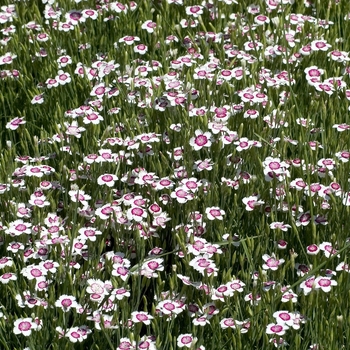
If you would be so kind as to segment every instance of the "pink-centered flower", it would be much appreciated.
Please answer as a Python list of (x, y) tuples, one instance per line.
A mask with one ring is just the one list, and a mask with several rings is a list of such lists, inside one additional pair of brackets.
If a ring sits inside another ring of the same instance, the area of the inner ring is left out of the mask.
[(350, 273), (350, 265), (345, 262), (341, 262), (341, 263), (337, 265), (336, 270), (337, 271), (344, 271)]
[(217, 219), (219, 220), (223, 220), (223, 215), (225, 215), (225, 211), (221, 209), (218, 207), (210, 207), (205, 209), (207, 210), (205, 211), (209, 220), (213, 220)]
[(62, 309), (62, 311), (67, 312), (72, 308), (76, 308), (78, 305), (77, 301), (76, 303), (76, 299), (74, 296), (66, 295), (61, 295), (57, 301), (55, 302), (55, 306)]
[(132, 322), (136, 323), (140, 323), (140, 322), (146, 325), (150, 325), (151, 321), (153, 318), (154, 317), (150, 315), (146, 312), (140, 311), (135, 311), (131, 313), (132, 321)]
[(134, 44), (135, 41), (140, 41), (140, 38), (136, 36), (125, 36), (120, 39), (119, 38), (119, 43), (124, 43), (130, 46), (130, 45)]
[(270, 270), (275, 271), (278, 269), (279, 265), (283, 264), (285, 260), (283, 259), (276, 259), (274, 255), (271, 256), (267, 254), (264, 254), (263, 257), (262, 257), (265, 262), (262, 266), (263, 269), (265, 270), (272, 269)]
[(19, 236), (23, 234), (27, 234), (28, 235), (32, 233), (31, 226), (32, 228), (32, 224), (24, 221), (20, 219), (10, 222), (8, 227), (5, 231), (5, 233), (11, 235), (12, 237), (17, 236)]
[(92, 124), (97, 125), (101, 122), (99, 121), (103, 121), (104, 119), (101, 115), (95, 112), (88, 112), (90, 113), (86, 113), (83, 119), (83, 123), (86, 124)]
[(337, 282), (329, 277), (319, 276), (314, 281), (314, 288), (316, 289), (320, 289), (324, 291), (326, 293), (331, 291), (331, 287), (337, 285)]
[(175, 301), (168, 299), (164, 299), (166, 300), (161, 301), (157, 304), (156, 309), (159, 310), (162, 314), (167, 315), (175, 315), (179, 314), (184, 311), (184, 306), (181, 305)]
[(163, 260), (162, 258), (154, 258), (143, 263), (141, 269), (142, 270), (146, 270), (153, 273), (153, 272), (158, 271), (164, 271)]
[(128, 268), (121, 264), (113, 264), (113, 268), (112, 275), (120, 277), (123, 281), (126, 281), (130, 273), (128, 269)]
[(323, 251), (325, 256), (328, 258), (332, 256), (333, 255), (337, 254), (337, 250), (334, 248), (330, 242), (324, 242), (319, 245), (319, 249)]
[(228, 329), (226, 328), (236, 329), (236, 328), (241, 326), (242, 322), (235, 320), (232, 318), (225, 318), (220, 321), (220, 325), (222, 329)]
[(269, 334), (275, 334), (281, 336), (285, 334), (286, 330), (290, 329), (289, 328), (287, 325), (283, 324), (278, 324), (271, 323), (266, 326), (266, 333)]
[(283, 293), (281, 298), (281, 302), (286, 303), (290, 301), (293, 303), (296, 303), (298, 299), (297, 298), (297, 294), (296, 294), (291, 290), (289, 289)]
[(26, 123), (26, 122), (23, 117), (17, 117), (13, 119), (6, 124), (6, 128), (11, 130), (15, 130), (21, 125)]
[(188, 333), (186, 334), (180, 334), (177, 338), (177, 346), (180, 348), (186, 347), (187, 348), (191, 348), (193, 344), (197, 341), (197, 338), (192, 336), (193, 335)]
[(73, 327), (67, 330), (67, 331), (65, 334), (65, 336), (69, 338), (70, 342), (75, 343), (84, 341), (87, 337), (92, 331), (86, 326), (82, 326), (80, 327)]
[(84, 193), (86, 192), (82, 190), (72, 190), (68, 192), (68, 193), (72, 202), (79, 202), (84, 206), (88, 206), (88, 200), (92, 199), (91, 198), (91, 196)]
[(83, 227), (78, 230), (79, 234), (78, 239), (83, 240), (83, 241), (88, 240), (93, 242), (97, 241), (96, 240), (97, 235), (102, 235), (102, 232), (93, 227)]
[(7, 284), (10, 282), (8, 281), (13, 281), (17, 280), (17, 276), (13, 273), (7, 272), (3, 274), (0, 277), (0, 282), (3, 284)]
[(177, 202), (182, 204), (187, 202), (188, 201), (193, 199), (194, 198), (194, 194), (191, 192), (182, 187), (178, 187), (180, 188), (176, 188), (172, 193), (171, 191), (171, 198), (173, 198), (177, 200)]
[(32, 331), (32, 330), (36, 330), (38, 329), (38, 325), (31, 317), (29, 318), (22, 318), (18, 319), (14, 322), (14, 326), (13, 331), (15, 335), (21, 334), (25, 336), (30, 336)]
[(252, 211), (257, 207), (265, 203), (264, 201), (260, 200), (259, 201), (259, 196), (252, 196), (248, 197), (244, 197), (242, 200), (242, 202), (246, 205), (245, 209), (248, 211)]
[(148, 215), (146, 210), (140, 207), (138, 207), (134, 206), (136, 207), (131, 207), (127, 212), (127, 217), (129, 220), (133, 220), (137, 222), (140, 222), (147, 218)]
[(190, 140), (190, 144), (193, 148), (196, 151), (201, 149), (204, 147), (210, 147), (212, 143), (213, 140), (212, 135), (210, 132), (203, 132), (202, 130), (198, 129), (195, 132), (195, 137), (192, 137)]
[(328, 44), (326, 40), (315, 40), (311, 42), (311, 49), (314, 51), (327, 51), (331, 46), (332, 45)]
[(141, 27), (141, 28), (146, 30), (149, 33), (153, 33), (155, 28), (156, 28), (157, 24), (154, 22), (150, 20), (148, 20), (142, 24)]
[(250, 149), (253, 145), (253, 141), (248, 140), (248, 138), (244, 137), (242, 138), (240, 138), (239, 141), (234, 142), (235, 145), (237, 146), (236, 149), (239, 152)]
[(185, 10), (187, 15), (192, 15), (194, 17), (198, 17), (203, 14), (203, 6), (195, 5), (193, 6), (187, 6)]
[(285, 232), (288, 231), (289, 227), (290, 228), (292, 227), (288, 224), (284, 224), (284, 222), (273, 222), (270, 224), (270, 228), (274, 230), (276, 229), (280, 229), (280, 230)]
[(99, 176), (97, 180), (97, 183), (100, 185), (105, 185), (109, 187), (113, 187), (115, 183), (118, 179), (118, 177), (114, 174), (102, 174), (104, 175)]
[(319, 253), (320, 249), (316, 244), (312, 244), (306, 247), (307, 254), (312, 255), (317, 255)]
[(282, 161), (278, 158), (268, 157), (264, 160), (263, 164), (264, 168), (264, 174), (270, 173), (271, 172), (276, 175), (282, 175), (286, 173), (286, 169), (290, 166), (284, 161)]
[(305, 296), (306, 295), (307, 295), (314, 289), (315, 285), (315, 276), (311, 276), (308, 278), (300, 284), (300, 289), (302, 289)]
[(71, 124), (70, 124), (66, 122), (64, 123), (66, 127), (66, 132), (65, 132), (67, 135), (74, 136), (77, 138), (79, 138), (81, 137), (81, 133), (86, 130), (84, 127), (80, 127), (78, 126), (78, 122), (74, 120)]

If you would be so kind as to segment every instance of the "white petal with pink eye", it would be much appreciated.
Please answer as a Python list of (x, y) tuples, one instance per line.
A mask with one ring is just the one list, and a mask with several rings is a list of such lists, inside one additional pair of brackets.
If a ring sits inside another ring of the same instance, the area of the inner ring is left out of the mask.
[(202, 130), (198, 129), (195, 132), (195, 137), (192, 137), (190, 140), (190, 144), (193, 148), (195, 150), (199, 150), (203, 148), (204, 147), (210, 147), (212, 143), (213, 140), (212, 135), (210, 132), (204, 132), (203, 134)]
[(270, 269), (274, 271), (278, 269), (278, 266), (284, 263), (284, 259), (276, 259), (274, 255), (271, 256), (267, 254), (264, 254), (262, 257), (265, 262), (262, 266), (264, 270), (268, 270)]
[(194, 337), (190, 334), (180, 334), (177, 338), (177, 346), (180, 348), (186, 347), (187, 348), (192, 348), (192, 344), (196, 342), (197, 340), (198, 339)]
[(127, 210), (127, 217), (129, 220), (133, 220), (137, 222), (140, 222), (147, 218), (147, 211), (140, 207), (133, 207)]
[(156, 203), (151, 204), (148, 208), (148, 209), (155, 217), (160, 215), (162, 212), (162, 208)]
[(220, 323), (221, 328), (224, 329), (230, 328), (235, 329), (241, 325), (241, 322), (237, 321), (232, 318), (225, 318), (221, 320)]
[(102, 234), (102, 232), (92, 227), (82, 227), (84, 228), (80, 228), (78, 232), (79, 232), (80, 236), (77, 238), (86, 241), (84, 240), (96, 241), (96, 236)]
[(126, 281), (130, 273), (128, 269), (124, 266), (120, 264), (114, 264), (113, 267), (112, 275), (115, 276), (119, 277), (124, 281)]
[(61, 295), (57, 301), (55, 302), (55, 306), (62, 309), (65, 312), (69, 311), (72, 308), (76, 308), (78, 305), (74, 296), (66, 295)]
[(268, 324), (266, 328), (266, 333), (269, 334), (276, 334), (280, 336), (284, 335), (285, 333), (289, 328), (288, 326), (283, 324), (278, 324), (278, 323), (276, 324)]
[(155, 258), (153, 259), (152, 259), (143, 263), (141, 268), (144, 269), (148, 270), (152, 272), (157, 271), (162, 271), (164, 270), (164, 266), (162, 265), (163, 261), (163, 259), (161, 258)]
[(211, 208), (206, 208), (206, 213), (209, 220), (213, 220), (217, 219), (219, 220), (223, 220), (223, 215), (225, 215), (225, 211), (221, 209), (218, 207), (209, 207)]
[(33, 330), (37, 330), (38, 326), (37, 323), (35, 323), (31, 317), (29, 318), (22, 318), (18, 319), (14, 322), (14, 326), (13, 330), (14, 334), (21, 334), (25, 336), (30, 336), (32, 331)]
[(15, 130), (21, 125), (26, 123), (27, 122), (23, 119), (25, 118), (17, 117), (13, 119), (6, 124), (6, 128), (11, 130)]
[(153, 319), (153, 316), (149, 315), (147, 312), (139, 311), (135, 311), (131, 313), (133, 323), (137, 323), (141, 322), (147, 325), (149, 325), (150, 324), (152, 319)]
[(314, 281), (314, 288), (317, 289), (321, 289), (326, 293), (331, 291), (331, 288), (332, 286), (336, 286), (338, 284), (334, 279), (333, 281), (330, 277), (318, 276)]
[(113, 187), (115, 183), (118, 179), (118, 177), (116, 175), (112, 174), (105, 174), (98, 177), (97, 182), (100, 185), (107, 185), (109, 187)]
[(13, 281), (17, 280), (17, 276), (13, 273), (7, 272), (3, 274), (0, 277), (0, 282), (3, 284), (7, 284), (10, 282), (8, 281)]

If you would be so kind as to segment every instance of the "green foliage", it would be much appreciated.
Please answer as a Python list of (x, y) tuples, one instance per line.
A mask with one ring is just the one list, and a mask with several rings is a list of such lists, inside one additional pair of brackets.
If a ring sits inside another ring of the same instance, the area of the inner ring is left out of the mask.
[[(348, 206), (345, 202), (349, 189), (349, 164), (335, 154), (349, 149), (349, 131), (340, 132), (333, 125), (349, 123), (349, 58), (341, 62), (332, 59), (328, 53), (334, 50), (349, 52), (349, 2), (317, 1), (308, 8), (300, 1), (279, 6), (269, 12), (265, 1), (255, 1), (270, 21), (262, 25), (253, 25), (256, 16), (248, 11), (249, 1), (227, 4), (223, 1), (208, 2), (201, 16), (195, 18), (186, 14), (186, 6), (198, 5), (192, 0), (182, 6), (166, 1), (140, 1), (136, 9), (117, 13), (99, 1), (55, 1), (62, 13), (58, 21), (44, 18), (46, 6), (39, 1), (16, 1), (14, 21), (0, 24), (2, 29), (12, 25), (16, 28), (7, 44), (0, 47), (0, 56), (11, 53), (16, 55), (11, 63), (4, 66), (0, 80), (0, 184), (0, 239), (0, 257), (11, 257), (14, 265), (1, 267), (1, 275), (12, 272), (17, 278), (1, 285), (0, 347), (4, 349), (117, 349), (123, 337), (139, 343), (146, 336), (154, 335), (154, 349), (177, 349), (178, 335), (191, 333), (197, 340), (190, 349), (274, 349), (272, 338), (281, 339), (266, 332), (269, 323), (276, 323), (274, 313), (281, 310), (300, 313), (303, 321), (290, 327), (283, 338), (287, 343), (282, 349), (310, 349), (311, 344), (319, 344), (320, 349), (345, 349), (350, 330), (350, 274), (337, 268), (341, 262), (348, 263), (349, 245)], [(108, 295), (98, 302), (92, 301), (88, 279), (109, 281), (114, 289), (126, 288), (131, 297), (112, 300), (115, 307), (107, 311), (116, 327), (98, 329), (90, 316), (106, 305)], [(145, 220), (124, 226), (129, 207), (121, 196), (129, 192), (148, 200), (147, 206), (157, 202), (171, 220), (156, 228), (149, 211)], [(225, 145), (222, 132), (213, 135), (212, 146), (194, 150), (191, 141), (197, 130), (209, 131), (208, 123), (213, 122), (215, 107), (237, 108), (227, 120), (225, 127), (236, 136)], [(223, 252), (209, 256), (218, 273), (198, 272), (193, 267), (194, 254), (188, 248), (197, 239), (195, 233), (206, 226), (202, 238)], [(119, 92), (110, 98), (104, 95), (93, 109), (104, 119), (96, 124), (83, 122), (84, 116), (71, 111), (99, 100), (90, 93), (100, 83)], [(48, 289), (38, 291), (35, 280), (24, 277), (23, 270), (48, 259), (58, 262), (57, 272), (47, 272)], [(323, 69), (322, 81), (332, 77), (340, 78), (345, 85), (328, 94), (305, 80), (305, 69), (314, 66)], [(196, 177), (201, 184), (191, 200), (182, 203), (174, 198), (168, 203), (160, 199), (161, 194), (171, 196), (184, 178)], [(98, 18), (79, 22), (68, 32), (57, 29), (71, 9), (79, 10), (98, 9)], [(312, 276), (328, 276), (326, 269), (333, 271), (332, 279), (337, 282), (328, 293), (320, 289), (304, 294), (300, 284)], [(18, 217), (18, 206), (21, 202), (30, 208), (31, 216), (23, 219), (32, 226), (30, 234), (12, 235), (5, 232)], [(341, 195), (334, 191), (321, 195), (293, 188), (291, 182), (300, 177), (307, 185), (340, 183)], [(140, 273), (153, 248), (160, 248), (164, 269), (156, 272), (156, 277), (148, 278)], [(266, 179), (265, 162), (268, 156), (287, 163), (289, 177)], [(14, 334), (14, 321), (27, 316), (41, 320), (41, 328), (27, 336)], [(171, 319), (156, 308), (160, 301), (169, 297), (185, 303), (187, 309)], [(86, 240), (85, 256), (76, 252), (74, 245), (80, 229), (88, 225), (101, 231), (94, 241)], [(129, 275), (124, 279), (112, 273), (116, 268), (106, 252), (121, 252), (131, 263)], [(45, 220), (51, 212), (58, 215), (62, 242), (48, 244)], [(168, 178), (175, 182), (175, 187), (158, 190), (151, 183), (133, 182), (143, 168), (157, 179)], [(59, 336), (58, 327), (64, 332), (87, 324), (91, 332), (83, 342), (72, 343), (67, 336)], [(41, 186), (44, 179), (54, 185), (44, 192), (48, 205), (41, 207), (28, 205), (31, 196)], [(216, 289), (232, 280), (241, 280), (245, 291), (215, 298)], [(24, 165), (19, 156), (32, 157), (24, 166), (53, 167), (40, 177), (20, 175)], [(72, 295), (82, 308), (65, 312), (54, 305), (61, 295)], [(332, 45), (327, 52), (321, 50), (298, 56), (304, 46), (322, 38)], [(316, 255), (307, 254), (307, 246), (329, 242), (338, 251), (328, 257), (322, 251)], [(195, 325), (187, 308), (195, 303), (210, 322), (204, 326)], [(266, 102), (242, 102), (241, 91), (248, 88), (265, 94)], [(127, 325), (133, 311), (144, 311), (153, 316), (150, 324)], [(182, 93), (184, 100), (160, 109), (159, 102), (169, 91)], [(46, 79), (56, 77), (61, 68), (72, 80), (67, 84), (49, 87)], [(263, 269), (264, 254), (285, 260), (276, 270)], [(46, 303), (32, 308), (19, 302), (25, 292)], [(223, 79), (221, 73), (239, 67), (245, 69), (242, 79)], [(209, 220), (205, 209), (216, 206), (225, 211), (222, 220)], [(113, 206), (113, 214), (106, 220), (91, 212), (106, 204)], [(115, 186), (98, 185), (99, 177), (104, 174), (117, 175)], [(88, 206), (72, 199), (71, 189), (90, 195)], [(100, 155), (113, 152), (113, 161), (88, 162), (87, 155)], [(257, 194), (262, 203), (249, 212), (243, 200)], [(31, 248), (36, 254), (43, 246), (49, 249), (46, 259), (35, 255), (26, 260), (24, 252)], [(221, 329), (224, 317), (243, 322), (237, 329)], [(297, 294), (297, 302), (282, 302), (282, 293), (290, 289)], [(118, 65), (98, 78), (98, 62)], [(213, 169), (193, 171), (196, 161), (207, 159)], [(257, 142), (241, 152), (235, 142), (242, 138)], [(6, 125), (17, 116), (26, 122), (12, 131)], [(141, 78), (139, 66), (148, 67), (147, 85), (138, 84)], [(122, 37), (132, 35), (141, 39), (131, 46), (119, 41)], [(307, 225), (299, 223), (299, 207), (312, 218)], [(63, 55), (71, 56), (72, 64), (60, 68), (57, 59)], [(180, 83), (178, 90), (166, 87), (173, 72)], [(301, 14), (314, 17), (293, 24), (290, 14)], [(153, 34), (141, 28), (147, 19), (157, 24)], [(334, 168), (320, 169), (319, 160), (334, 159)], [(181, 19), (198, 20), (198, 26), (181, 28)], [(275, 221), (291, 225), (287, 231), (270, 227)], [(289, 44), (285, 33), (295, 29), (295, 46)], [(250, 109), (258, 111), (258, 119), (246, 118), (243, 113)], [(149, 48), (145, 54), (136, 53), (134, 49), (140, 42)], [(206, 69), (211, 78), (197, 79), (194, 74)], [(188, 57), (192, 61), (178, 69), (176, 60)], [(158, 141), (142, 142), (140, 137), (145, 134), (154, 136)], [(190, 220), (194, 212), (203, 213), (203, 222)], [(211, 302), (219, 313), (208, 317), (208, 306)], [(44, 98), (43, 104), (33, 104), (32, 99), (42, 93)], [(204, 115), (190, 115), (194, 108), (206, 108)], [(39, 30), (24, 27), (30, 20), (41, 26)], [(242, 52), (228, 56), (228, 44)], [(45, 32), (50, 40), (41, 43), (36, 37)], [(8, 249), (14, 241), (23, 245), (18, 251)], [(309, 269), (305, 276), (295, 265), (304, 264)], [(181, 159), (175, 160), (174, 149), (182, 147)], [(140, 142), (139, 149), (126, 144), (131, 139)], [(261, 301), (256, 303), (244, 299), (248, 293)], [(277, 248), (280, 240), (288, 242), (287, 250)], [(186, 276), (193, 284), (183, 283), (178, 275)], [(70, 131), (72, 126), (85, 128), (75, 134)], [(84, 76), (76, 73), (79, 63), (84, 69)], [(252, 42), (255, 48), (248, 52), (246, 42)], [(237, 182), (235, 187), (227, 185), (225, 179)], [(175, 131), (173, 124), (181, 124), (181, 132)], [(296, 158), (304, 161), (300, 166), (294, 166)], [(328, 27), (317, 20), (332, 21)], [(178, 40), (169, 41), (169, 35), (176, 35)], [(277, 45), (287, 49), (285, 53), (278, 51)], [(281, 79), (283, 83), (273, 84), (272, 79)], [(285, 196), (278, 196), (278, 190), (285, 190)], [(315, 222), (316, 215), (327, 222)], [(263, 79), (262, 69), (270, 70)], [(274, 53), (270, 55), (265, 51), (273, 47)], [(19, 71), (19, 77), (13, 77), (14, 69)], [(23, 184), (16, 186), (15, 180), (23, 180)], [(208, 63), (218, 66), (210, 71)], [(319, 145), (310, 148), (310, 141)], [(119, 108), (118, 114), (110, 111)]]

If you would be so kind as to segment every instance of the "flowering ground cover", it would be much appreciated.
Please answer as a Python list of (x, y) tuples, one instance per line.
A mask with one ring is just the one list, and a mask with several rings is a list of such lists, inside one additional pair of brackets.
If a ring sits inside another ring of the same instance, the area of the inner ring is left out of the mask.
[(0, 9), (0, 147), (0, 349), (68, 349), (199, 349), (347, 349), (350, 339), (350, 224), (350, 137), (350, 2), (346, 0), (311, 1), (305, 0), (156, 0), (152, 1), (66, 0), (3, 0)]

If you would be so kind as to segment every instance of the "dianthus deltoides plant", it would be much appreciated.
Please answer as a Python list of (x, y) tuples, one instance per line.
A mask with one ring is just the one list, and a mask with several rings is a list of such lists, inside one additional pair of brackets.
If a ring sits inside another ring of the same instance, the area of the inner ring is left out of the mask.
[(350, 2), (346, 0), (203, 0), (110, 1), (106, 0), (2, 0), (0, 16), (0, 145), (0, 348), (8, 350), (67, 349), (207, 349), (347, 349), (350, 339), (350, 230), (349, 219), (350, 193), (350, 54)]

